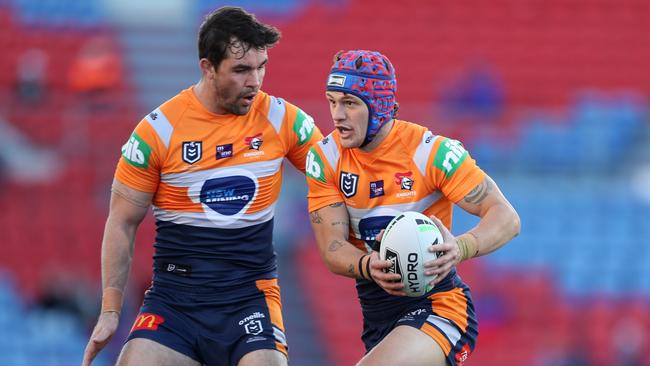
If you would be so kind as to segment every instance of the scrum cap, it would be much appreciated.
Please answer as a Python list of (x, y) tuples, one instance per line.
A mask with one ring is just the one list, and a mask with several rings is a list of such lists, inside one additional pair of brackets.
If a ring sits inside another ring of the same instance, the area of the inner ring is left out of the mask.
[(396, 111), (395, 105), (396, 81), (394, 69), (391, 63), (387, 57), (378, 52), (365, 50), (350, 50), (352, 51), (339, 52), (331, 69), (327, 83), (327, 90), (341, 92), (355, 95), (365, 102), (369, 110), (369, 120), (365, 139), (361, 147), (370, 143), (383, 125), (393, 119)]

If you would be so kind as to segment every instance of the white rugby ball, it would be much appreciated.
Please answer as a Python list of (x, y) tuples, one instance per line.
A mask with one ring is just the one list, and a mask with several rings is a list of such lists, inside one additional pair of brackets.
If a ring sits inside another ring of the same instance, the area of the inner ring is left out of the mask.
[(437, 258), (437, 252), (429, 252), (427, 247), (444, 242), (441, 232), (431, 219), (422, 213), (411, 211), (406, 211), (397, 216), (386, 226), (380, 245), (379, 255), (382, 260), (390, 260), (393, 265), (386, 272), (400, 274), (407, 296), (416, 297), (424, 295), (432, 288), (429, 284), (437, 275), (425, 276), (423, 263)]

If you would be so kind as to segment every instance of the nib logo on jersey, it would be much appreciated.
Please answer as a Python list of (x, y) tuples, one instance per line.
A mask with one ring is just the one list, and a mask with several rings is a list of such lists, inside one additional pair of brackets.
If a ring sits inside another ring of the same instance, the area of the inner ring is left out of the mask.
[(260, 151), (263, 141), (261, 132), (253, 136), (247, 137), (244, 140), (245, 144), (249, 146), (249, 150), (253, 150), (255, 151), (244, 153), (243, 156), (246, 157), (261, 156), (265, 154), (264, 151)]
[(400, 197), (413, 196), (416, 194), (416, 191), (413, 191), (414, 180), (412, 178), (413, 175), (412, 170), (404, 173), (395, 173), (395, 184), (399, 185), (402, 191), (409, 191), (407, 192), (401, 192), (396, 194), (396, 197)]
[(134, 132), (129, 139), (126, 144), (123, 145), (121, 149), (122, 155), (126, 161), (131, 165), (141, 168), (147, 168), (148, 166), (149, 158), (151, 154), (151, 149), (147, 143), (139, 136)]
[(189, 188), (188, 195), (196, 202), (200, 202), (203, 206), (205, 215), (211, 220), (223, 225), (231, 223), (239, 219), (247, 210), (254, 201), (258, 190), (258, 182), (256, 176), (248, 170), (237, 168), (230, 169), (221, 169), (203, 182), (197, 183), (193, 185)]

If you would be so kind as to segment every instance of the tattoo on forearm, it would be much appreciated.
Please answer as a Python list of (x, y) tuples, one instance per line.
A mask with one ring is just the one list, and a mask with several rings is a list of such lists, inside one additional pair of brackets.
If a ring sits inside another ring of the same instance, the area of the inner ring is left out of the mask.
[(337, 202), (335, 203), (331, 204), (328, 206), (334, 208), (339, 207), (343, 205), (343, 202)]
[(315, 224), (319, 224), (322, 223), (322, 218), (318, 212), (319, 211), (315, 211), (310, 213), (310, 218), (311, 222)]
[(355, 274), (355, 266), (352, 264), (351, 263), (348, 267), (347, 273), (348, 272), (350, 274)]
[(467, 194), (467, 195), (464, 199), (465, 202), (478, 205), (486, 198), (488, 194), (492, 189), (490, 180), (486, 177), (480, 184)]
[(337, 222), (332, 222), (331, 225), (332, 226), (342, 225), (347, 227), (348, 225), (349, 227), (349, 222), (343, 221), (335, 221)]
[(333, 240), (330, 244), (328, 248), (329, 251), (332, 252), (336, 251), (341, 248), (344, 244), (341, 241), (337, 240)]

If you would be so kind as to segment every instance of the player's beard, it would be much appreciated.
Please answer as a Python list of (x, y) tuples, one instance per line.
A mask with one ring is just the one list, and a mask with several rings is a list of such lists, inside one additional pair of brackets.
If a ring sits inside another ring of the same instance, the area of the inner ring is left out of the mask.
[(217, 85), (216, 90), (216, 94), (220, 104), (223, 109), (235, 115), (246, 115), (249, 111), (252, 105), (252, 100), (249, 104), (245, 104), (244, 100), (244, 96), (258, 91), (250, 90), (244, 90), (237, 94), (233, 95), (232, 91), (227, 88), (219, 88)]

